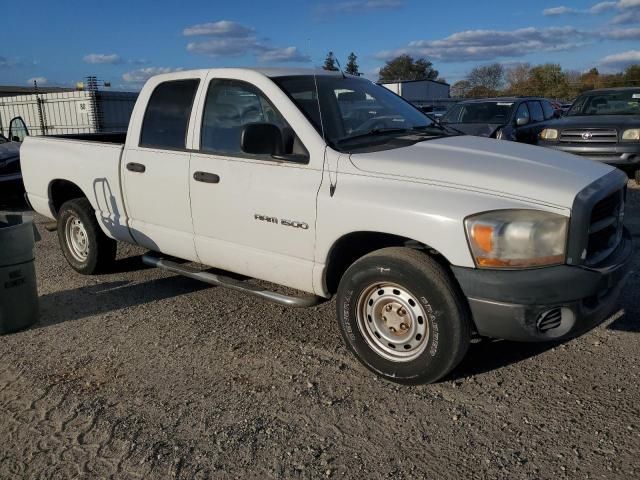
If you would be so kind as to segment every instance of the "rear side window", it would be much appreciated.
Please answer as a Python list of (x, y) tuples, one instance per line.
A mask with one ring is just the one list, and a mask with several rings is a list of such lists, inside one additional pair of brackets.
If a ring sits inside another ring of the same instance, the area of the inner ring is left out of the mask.
[(551, 104), (547, 101), (542, 101), (542, 105), (544, 114), (544, 118), (547, 120), (553, 118), (555, 113), (555, 111)]
[(539, 122), (544, 120), (544, 116), (542, 108), (539, 102), (537, 101), (529, 101), (528, 105), (531, 115), (532, 122)]
[(140, 139), (140, 146), (173, 149), (184, 149), (186, 145), (186, 138), (189, 119), (194, 99), (199, 83), (197, 79), (170, 81), (159, 84), (154, 90), (149, 100), (143, 121)]

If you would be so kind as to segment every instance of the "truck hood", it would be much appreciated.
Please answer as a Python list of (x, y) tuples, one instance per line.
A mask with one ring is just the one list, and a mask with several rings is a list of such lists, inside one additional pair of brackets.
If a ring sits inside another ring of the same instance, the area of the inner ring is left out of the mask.
[(578, 128), (599, 128), (606, 127), (629, 128), (636, 128), (640, 126), (640, 118), (635, 115), (589, 115), (585, 116), (566, 116), (552, 122), (547, 125), (548, 128), (558, 128), (562, 129), (575, 127)]
[(352, 155), (351, 160), (357, 169), (366, 172), (410, 179), (427, 181), (457, 188), (477, 190), (496, 195), (502, 195), (570, 208), (577, 193), (589, 184), (613, 170), (610, 166), (554, 150), (511, 142), (468, 136), (455, 136), (420, 142), (407, 147)]

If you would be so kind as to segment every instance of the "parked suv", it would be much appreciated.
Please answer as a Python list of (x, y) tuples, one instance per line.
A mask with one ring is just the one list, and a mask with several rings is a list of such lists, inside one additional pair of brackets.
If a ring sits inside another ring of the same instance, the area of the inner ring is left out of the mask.
[(640, 184), (640, 87), (592, 90), (583, 94), (575, 101), (565, 117), (549, 124), (547, 129), (541, 131), (539, 145), (548, 147), (582, 156), (622, 168)]
[(441, 119), (441, 124), (447, 124), (464, 133), (470, 135), (535, 144), (539, 133), (544, 129), (547, 123), (558, 116), (548, 99), (533, 97), (520, 98), (516, 97), (501, 97), (485, 99), (470, 100), (459, 103), (452, 107)]

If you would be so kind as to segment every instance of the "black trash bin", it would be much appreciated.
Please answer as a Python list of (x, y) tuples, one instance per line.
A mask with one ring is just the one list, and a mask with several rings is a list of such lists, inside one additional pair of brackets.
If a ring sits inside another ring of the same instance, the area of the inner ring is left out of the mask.
[(0, 335), (24, 329), (32, 325), (37, 321), (39, 313), (38, 298), (34, 260), (34, 229), (32, 221), (17, 214), (0, 214)]

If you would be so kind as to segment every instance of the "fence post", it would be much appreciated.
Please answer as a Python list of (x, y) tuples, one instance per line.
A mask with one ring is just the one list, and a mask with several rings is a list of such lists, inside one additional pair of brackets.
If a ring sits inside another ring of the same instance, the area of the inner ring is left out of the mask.
[(39, 120), (42, 133), (43, 136), (47, 134), (47, 128), (46, 113), (43, 107), (44, 102), (39, 95), (37, 82), (38, 81), (34, 80), (34, 91), (35, 93)]
[(90, 96), (92, 107), (92, 115), (91, 119), (96, 133), (101, 133), (103, 129), (103, 116), (101, 104), (100, 99), (100, 93), (98, 89), (98, 81), (96, 76), (88, 76), (87, 79), (87, 89), (90, 94)]

